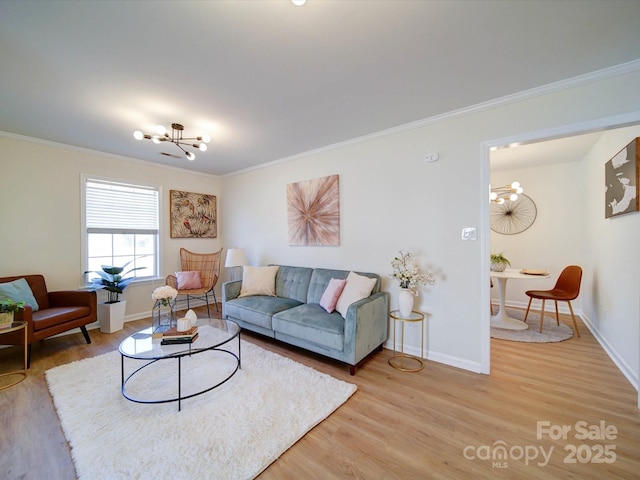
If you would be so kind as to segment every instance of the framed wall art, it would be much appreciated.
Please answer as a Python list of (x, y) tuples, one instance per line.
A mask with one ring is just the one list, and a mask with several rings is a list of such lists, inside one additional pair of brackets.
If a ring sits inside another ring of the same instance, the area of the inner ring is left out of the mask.
[(611, 217), (640, 210), (638, 183), (640, 176), (640, 136), (631, 142), (610, 160), (605, 165), (605, 218)]
[(217, 205), (216, 196), (174, 190), (170, 190), (170, 234), (171, 238), (217, 238)]
[(287, 201), (288, 237), (289, 245), (318, 246), (339, 246), (340, 234), (339, 186), (339, 175), (333, 175), (326, 177), (294, 183), (287, 185)]

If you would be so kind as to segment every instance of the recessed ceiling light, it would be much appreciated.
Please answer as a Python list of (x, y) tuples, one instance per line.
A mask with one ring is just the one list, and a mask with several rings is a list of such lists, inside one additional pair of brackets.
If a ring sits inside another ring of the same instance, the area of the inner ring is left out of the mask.
[(306, 0), (291, 0), (292, 3), (296, 6), (301, 6), (305, 4), (306, 2)]

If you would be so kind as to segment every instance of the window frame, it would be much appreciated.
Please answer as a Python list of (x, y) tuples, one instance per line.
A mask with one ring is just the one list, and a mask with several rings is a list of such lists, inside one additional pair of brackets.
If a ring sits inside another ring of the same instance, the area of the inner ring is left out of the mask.
[(125, 180), (123, 179), (82, 173), (80, 185), (81, 193), (81, 237), (82, 235), (81, 248), (82, 284), (85, 288), (91, 285), (88, 275), (84, 273), (88, 270), (88, 232), (86, 214), (87, 214), (86, 201), (87, 182), (92, 181), (118, 183), (123, 185), (138, 186), (156, 190), (158, 197), (158, 228), (156, 246), (156, 275), (141, 276), (132, 281), (130, 285), (137, 284), (154, 283), (161, 279), (162, 264), (163, 238), (161, 234), (163, 230), (164, 207), (163, 196), (163, 189), (161, 185), (139, 181)]

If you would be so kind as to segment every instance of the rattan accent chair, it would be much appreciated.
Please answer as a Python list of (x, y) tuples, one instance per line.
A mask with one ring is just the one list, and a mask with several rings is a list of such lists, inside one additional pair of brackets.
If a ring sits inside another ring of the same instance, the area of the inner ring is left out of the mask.
[(524, 320), (526, 322), (533, 298), (542, 300), (540, 323), (540, 334), (542, 331), (546, 300), (553, 300), (555, 304), (555, 308), (557, 324), (560, 325), (558, 310), (558, 301), (566, 301), (568, 304), (576, 334), (580, 337), (578, 327), (572, 306), (570, 302), (579, 296), (582, 274), (581, 266), (571, 265), (564, 268), (560, 274), (553, 289), (549, 290), (533, 290), (525, 291), (526, 295), (530, 297)]
[(174, 288), (178, 291), (178, 295), (186, 295), (187, 309), (190, 308), (190, 297), (205, 300), (208, 314), (210, 318), (208, 294), (212, 292), (217, 311), (219, 311), (214, 288), (218, 281), (220, 270), (220, 263), (222, 248), (218, 251), (213, 253), (195, 253), (181, 247), (180, 251), (181, 265), (181, 271), (199, 271), (203, 287), (195, 289), (186, 289), (180, 290), (178, 287), (178, 281), (176, 275), (168, 275), (166, 278), (166, 284)]

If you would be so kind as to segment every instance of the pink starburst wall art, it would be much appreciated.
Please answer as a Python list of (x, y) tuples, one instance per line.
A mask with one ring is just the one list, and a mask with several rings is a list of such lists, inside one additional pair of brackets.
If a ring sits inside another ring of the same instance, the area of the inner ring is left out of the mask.
[(339, 186), (339, 175), (332, 175), (327, 177), (288, 184), (287, 189), (288, 238), (289, 245), (304, 246), (339, 246), (340, 235)]

